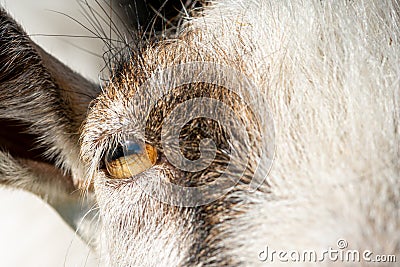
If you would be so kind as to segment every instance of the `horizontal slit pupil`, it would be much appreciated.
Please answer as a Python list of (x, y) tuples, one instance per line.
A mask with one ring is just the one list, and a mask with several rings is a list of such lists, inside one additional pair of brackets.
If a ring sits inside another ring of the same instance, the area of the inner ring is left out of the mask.
[(110, 157), (109, 160), (109, 161), (113, 161), (118, 159), (124, 156), (124, 151), (121, 145), (118, 145), (116, 149), (112, 152)]

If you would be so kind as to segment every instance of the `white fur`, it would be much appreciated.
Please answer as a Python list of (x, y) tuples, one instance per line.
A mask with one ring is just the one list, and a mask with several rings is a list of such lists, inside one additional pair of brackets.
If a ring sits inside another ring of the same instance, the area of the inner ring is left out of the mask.
[(276, 157), (269, 177), (272, 193), (267, 195), (255, 194), (252, 200), (258, 203), (232, 223), (236, 233), (224, 241), (232, 248), (232, 254), (252, 266), (259, 263), (257, 256), (267, 245), (273, 249), (321, 250), (336, 246), (337, 239), (343, 238), (347, 240), (351, 249), (370, 249), (376, 253), (397, 254), (400, 242), (400, 217), (398, 204), (400, 199), (399, 160), (399, 135), (398, 131), (399, 111), (399, 7), (396, 1), (227, 1), (222, 1), (206, 12), (206, 17), (193, 21), (193, 28), (200, 28), (203, 36), (196, 44), (212, 51), (221, 61), (234, 64), (247, 74), (267, 96), (276, 124)]
[[(344, 238), (349, 243), (349, 249), (370, 250), (377, 254), (397, 254), (400, 242), (400, 220), (398, 203), (400, 199), (398, 134), (399, 104), (399, 50), (398, 7), (396, 1), (250, 1), (223, 0), (215, 2), (205, 10), (204, 16), (188, 22), (182, 33), (184, 41), (195, 51), (211, 56), (213, 60), (240, 70), (251, 79), (267, 98), (275, 121), (276, 135), (276, 156), (268, 180), (271, 193), (254, 193), (238, 192), (234, 195), (251, 205), (241, 215), (216, 226), (220, 233), (213, 241), (224, 245), (223, 253), (249, 266), (264, 265), (257, 257), (264, 248), (305, 251), (313, 249), (320, 252), (330, 247), (337, 248), (337, 240)], [(115, 258), (137, 262), (141, 259), (144, 265), (154, 265), (152, 256), (154, 247), (148, 247), (143, 239), (130, 240), (120, 236), (114, 236), (103, 242), (121, 240), (123, 248), (112, 246), (106, 254), (120, 252)], [(99, 185), (97, 190), (100, 208), (103, 209), (106, 226), (121, 214), (126, 214), (127, 208), (114, 212), (104, 211), (104, 207), (123, 205), (133, 194), (121, 194), (126, 198), (113, 203), (117, 197), (104, 197), (106, 191)], [(145, 233), (152, 235), (159, 214), (151, 198), (146, 206), (154, 217), (146, 217)], [(181, 262), (172, 259), (185, 252), (176, 247), (160, 254), (161, 263)], [(167, 225), (162, 230), (171, 238), (175, 236), (176, 228)], [(128, 212), (132, 219), (142, 215), (138, 205)], [(143, 241), (143, 250), (125, 253), (134, 244), (141, 246)], [(149, 65), (162, 63), (149, 57)], [(178, 235), (190, 242), (185, 231)], [(164, 241), (152, 243), (156, 250)], [(127, 221), (124, 227), (130, 229), (134, 224)], [(105, 233), (115, 234), (117, 230), (107, 229)], [(333, 262), (327, 260), (319, 264), (329, 265)]]

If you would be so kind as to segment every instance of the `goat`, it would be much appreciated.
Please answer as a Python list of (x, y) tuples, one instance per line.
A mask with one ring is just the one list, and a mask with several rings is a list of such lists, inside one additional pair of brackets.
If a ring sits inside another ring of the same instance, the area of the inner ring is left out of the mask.
[[(221, 0), (206, 2), (189, 0), (184, 13), (169, 19), (173, 27), (143, 28), (140, 17), (129, 35), (120, 34), (117, 26), (113, 26), (119, 40), (115, 43), (109, 40), (108, 77), (101, 85), (94, 84), (71, 70), (34, 43), (4, 10), (0, 11), (0, 142), (0, 184), (30, 191), (49, 203), (72, 228), (98, 252), (102, 266), (253, 266), (289, 262), (307, 266), (316, 261), (323, 265), (346, 264), (345, 250), (363, 252), (355, 262), (361, 265), (373, 260), (394, 264), (400, 248), (399, 114), (399, 1), (321, 1), (317, 0), (287, 1)], [(310, 259), (295, 256), (313, 250)], [(341, 258), (330, 257), (331, 249), (336, 249)]]

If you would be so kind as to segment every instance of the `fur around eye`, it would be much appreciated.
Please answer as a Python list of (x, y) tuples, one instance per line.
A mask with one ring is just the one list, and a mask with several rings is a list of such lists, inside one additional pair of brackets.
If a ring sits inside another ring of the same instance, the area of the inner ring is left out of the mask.
[(105, 168), (110, 178), (117, 179), (126, 179), (141, 173), (149, 169), (156, 163), (157, 159), (157, 150), (152, 146), (148, 144), (131, 141), (127, 140), (112, 151), (105, 159)]

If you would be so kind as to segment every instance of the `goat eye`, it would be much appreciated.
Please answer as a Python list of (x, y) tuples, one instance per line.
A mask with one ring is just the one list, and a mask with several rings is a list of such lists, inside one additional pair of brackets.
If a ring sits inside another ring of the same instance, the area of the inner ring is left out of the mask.
[(122, 179), (129, 178), (133, 176), (141, 173), (152, 167), (156, 163), (157, 159), (157, 150), (152, 146), (148, 144), (132, 141), (127, 140), (119, 145), (106, 156), (105, 160), (105, 164), (106, 170), (111, 178), (116, 179)]

